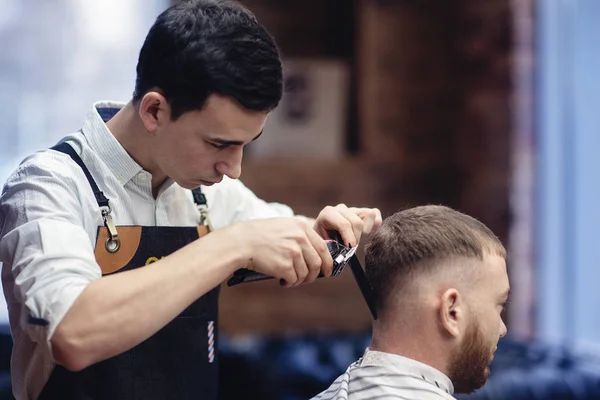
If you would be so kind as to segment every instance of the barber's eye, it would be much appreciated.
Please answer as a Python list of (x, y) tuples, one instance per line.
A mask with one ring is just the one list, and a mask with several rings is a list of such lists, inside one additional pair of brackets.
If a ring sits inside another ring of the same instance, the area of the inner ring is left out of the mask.
[(210, 142), (208, 143), (213, 147), (217, 149), (224, 149), (228, 147), (228, 144), (221, 144)]

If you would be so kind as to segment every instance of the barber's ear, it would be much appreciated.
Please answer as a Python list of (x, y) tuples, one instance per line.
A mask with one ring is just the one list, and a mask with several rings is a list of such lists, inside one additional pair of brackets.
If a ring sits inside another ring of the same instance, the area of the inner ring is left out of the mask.
[(170, 106), (165, 97), (158, 92), (150, 91), (143, 96), (139, 104), (139, 115), (144, 125), (148, 131), (153, 132), (163, 123), (168, 120), (170, 120), (171, 111)]
[(444, 291), (440, 299), (439, 316), (439, 320), (444, 331), (454, 337), (458, 337), (460, 334), (462, 322), (464, 316), (464, 307), (461, 295), (456, 289), (452, 288)]

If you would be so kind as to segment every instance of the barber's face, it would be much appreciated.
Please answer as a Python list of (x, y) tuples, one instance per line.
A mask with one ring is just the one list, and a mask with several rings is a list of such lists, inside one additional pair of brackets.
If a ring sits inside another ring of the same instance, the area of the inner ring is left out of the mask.
[(474, 302), (466, 331), (450, 362), (450, 377), (457, 393), (470, 393), (482, 387), (491, 373), (489, 367), (499, 339), (507, 334), (507, 329), (502, 319), (502, 312), (508, 297), (509, 285), (505, 261), (501, 256), (486, 256), (483, 261), (481, 277), (478, 281), (478, 286), (474, 293), (472, 300)]
[(211, 95), (202, 110), (186, 112), (175, 121), (163, 118), (157, 130), (152, 148), (154, 159), (161, 171), (181, 186), (190, 189), (203, 185), (210, 185), (220, 182), (225, 174), (234, 180), (241, 176), (241, 165), (244, 146), (258, 137), (262, 131), (267, 118), (267, 113), (246, 110), (233, 100), (225, 96)]

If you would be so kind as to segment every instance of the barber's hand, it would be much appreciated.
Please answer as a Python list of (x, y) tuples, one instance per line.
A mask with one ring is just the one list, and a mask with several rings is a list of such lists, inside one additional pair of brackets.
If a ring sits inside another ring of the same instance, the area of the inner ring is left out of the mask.
[(283, 280), (282, 284), (288, 287), (313, 282), (321, 272), (326, 276), (331, 276), (333, 261), (325, 242), (306, 221), (296, 218), (270, 218), (246, 221), (235, 225), (235, 232), (247, 260), (247, 265), (240, 266)]
[(334, 207), (330, 206), (325, 207), (319, 214), (314, 224), (314, 228), (324, 239), (335, 239), (330, 237), (328, 231), (334, 231), (339, 233), (345, 245), (351, 247), (357, 246), (363, 234), (368, 234), (380, 227), (382, 223), (382, 216), (380, 210), (376, 208), (348, 208), (345, 204), (340, 204)]

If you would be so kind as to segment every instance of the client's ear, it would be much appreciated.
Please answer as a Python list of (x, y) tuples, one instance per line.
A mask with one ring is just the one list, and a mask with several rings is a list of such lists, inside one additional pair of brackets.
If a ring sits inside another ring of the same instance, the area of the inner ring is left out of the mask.
[(442, 328), (448, 334), (454, 337), (458, 337), (460, 333), (461, 322), (464, 317), (464, 307), (463, 300), (457, 289), (451, 288), (442, 293), (440, 300), (438, 314), (439, 321)]

